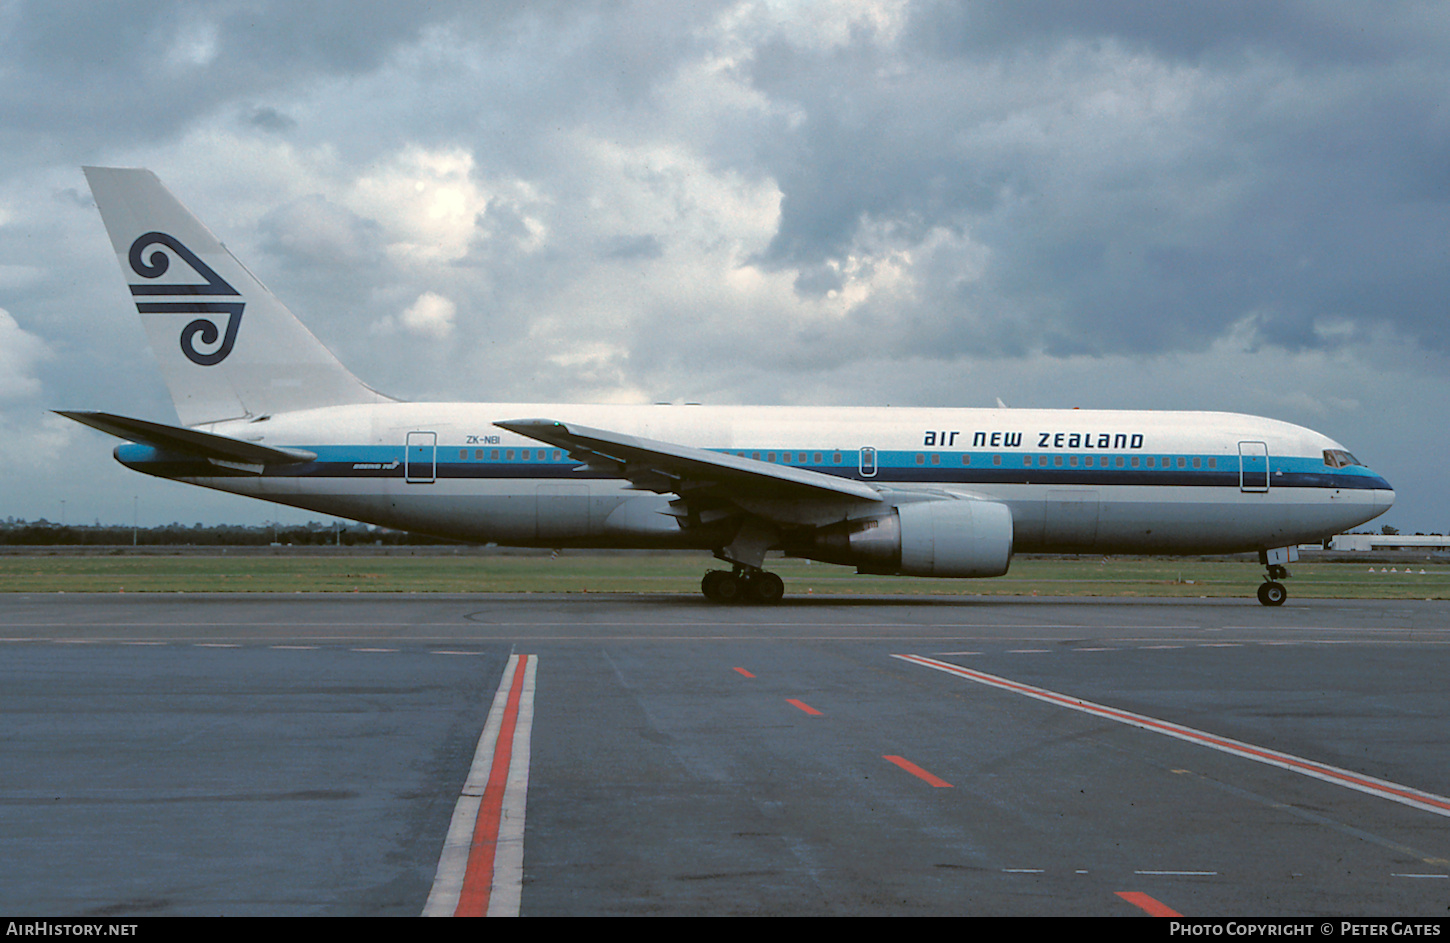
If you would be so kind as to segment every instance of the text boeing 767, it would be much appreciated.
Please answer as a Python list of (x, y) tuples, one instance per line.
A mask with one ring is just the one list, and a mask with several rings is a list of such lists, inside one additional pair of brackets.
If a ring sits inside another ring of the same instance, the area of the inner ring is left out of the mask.
[(705, 573), (701, 589), (711, 600), (777, 601), (785, 592), (781, 579), (762, 568), (771, 550), (875, 573), (957, 578), (1002, 576), (1015, 552), (1201, 554), (1258, 551), (1267, 571), (1259, 601), (1280, 605), (1292, 549), (1364, 523), (1390, 508), (1395, 495), (1387, 482), (1327, 436), (1284, 421), (1220, 412), (933, 408), (823, 408), (399, 402), (360, 383), (148, 170), (85, 168), (88, 180), (179, 416), (178, 426), (100, 412), (61, 414), (127, 440), (114, 453), (129, 468), (157, 476), (398, 529), (511, 546), (707, 549), (730, 567)]

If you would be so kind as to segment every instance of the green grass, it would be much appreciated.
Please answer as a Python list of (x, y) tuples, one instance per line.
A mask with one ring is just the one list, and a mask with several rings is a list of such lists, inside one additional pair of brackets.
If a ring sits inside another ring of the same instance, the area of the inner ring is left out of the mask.
[[(437, 552), (417, 555), (323, 554), (283, 551), (273, 555), (193, 550), (184, 553), (135, 555), (122, 551), (92, 555), (33, 553), (0, 556), (0, 592), (404, 592), (699, 593), (699, 579), (706, 569), (721, 565), (700, 553), (564, 553), (559, 556)], [(858, 576), (851, 569), (791, 559), (770, 560), (768, 566), (783, 577), (790, 595), (823, 594), (1010, 595), (1154, 597), (1253, 597), (1263, 570), (1251, 562), (1162, 558), (1028, 558), (1016, 558), (1007, 577), (987, 580), (951, 580)], [(1450, 599), (1450, 565), (1423, 563), (1376, 563), (1371, 574), (1368, 560), (1361, 563), (1298, 563), (1286, 584), (1292, 598)]]

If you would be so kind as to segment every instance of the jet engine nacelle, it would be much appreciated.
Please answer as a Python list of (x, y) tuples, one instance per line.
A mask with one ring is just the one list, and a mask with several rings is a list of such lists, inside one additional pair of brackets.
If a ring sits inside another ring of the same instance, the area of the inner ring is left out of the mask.
[(995, 577), (1007, 573), (1013, 546), (1013, 524), (1010, 509), (1001, 503), (973, 500), (934, 500), (898, 505), (890, 514), (842, 522), (816, 531), (810, 550), (793, 550), (802, 555), (835, 563), (858, 566), (859, 572), (941, 577)]

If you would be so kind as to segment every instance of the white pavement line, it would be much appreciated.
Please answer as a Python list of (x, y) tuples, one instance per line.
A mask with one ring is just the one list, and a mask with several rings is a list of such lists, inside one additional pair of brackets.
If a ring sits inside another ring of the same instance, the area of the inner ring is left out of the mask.
[[(458, 908), (468, 867), (479, 812), (492, 770), (497, 743), (512, 690), (519, 655), (510, 656), (477, 746), (469, 773), (453, 814), (430, 893), (421, 916), (453, 916)], [(521, 891), (523, 830), (529, 763), (529, 750), (537, 655), (528, 655), (514, 731), (512, 754), (502, 806), (489, 915), (518, 915)], [(494, 913), (496, 900), (501, 908), (512, 906), (512, 912)]]
[(1108, 707), (924, 656), (893, 654), (895, 658), (1056, 705), (1165, 735), (1287, 770), (1450, 818), (1450, 798), (1309, 760), (1288, 754), (1127, 711)]

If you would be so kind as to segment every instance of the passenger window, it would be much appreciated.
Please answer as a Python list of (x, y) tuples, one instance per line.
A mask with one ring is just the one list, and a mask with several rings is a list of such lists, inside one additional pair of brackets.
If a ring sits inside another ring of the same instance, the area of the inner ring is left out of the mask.
[(813, 453), (813, 464), (817, 465), (822, 464), (823, 457), (821, 453)]
[(921, 453), (917, 453), (915, 456), (915, 462), (918, 466), (924, 464), (925, 456)]
[(459, 460), (466, 460), (468, 455), (467, 450), (459, 450)]

